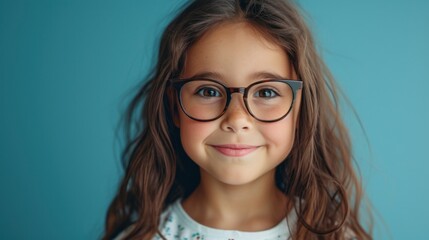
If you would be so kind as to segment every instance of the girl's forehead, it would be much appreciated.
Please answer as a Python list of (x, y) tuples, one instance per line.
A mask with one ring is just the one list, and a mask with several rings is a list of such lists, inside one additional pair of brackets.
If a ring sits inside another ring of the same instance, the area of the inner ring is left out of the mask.
[(261, 72), (270, 73), (286, 78), (291, 77), (289, 60), (286, 53), (282, 47), (270, 40), (270, 36), (264, 35), (264, 33), (248, 23), (244, 22), (234, 22), (232, 23), (224, 23), (209, 30), (198, 40), (190, 47), (186, 55), (186, 60), (182, 77), (191, 77), (202, 72), (215, 72), (226, 78), (244, 78), (249, 79)]
[[(270, 49), (280, 50), (282, 48), (267, 31), (263, 30), (262, 28), (245, 21), (237, 21), (233, 22), (224, 22), (220, 24), (214, 26), (206, 31), (190, 48), (195, 48), (204, 44), (214, 45), (213, 46), (225, 44), (232, 41), (232, 42), (236, 41), (244, 43), (248, 41), (254, 41), (253, 44), (258, 43), (258, 45), (262, 45)], [(206, 48), (208, 46), (203, 46)]]

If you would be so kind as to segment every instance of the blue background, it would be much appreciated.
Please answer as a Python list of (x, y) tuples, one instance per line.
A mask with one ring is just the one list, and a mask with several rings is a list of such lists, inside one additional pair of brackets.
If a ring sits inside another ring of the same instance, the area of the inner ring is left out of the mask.
[[(101, 235), (106, 209), (115, 191), (121, 174), (119, 155), (120, 146), (114, 131), (131, 89), (144, 77), (152, 63), (160, 32), (182, 1), (165, 0), (154, 2), (133, 0), (119, 1), (93, 0), (58, 1), (0, 0), (0, 190), (0, 239), (96, 239)], [(324, 58), (359, 115), (369, 140), (369, 146), (358, 122), (349, 108), (344, 108), (344, 117), (351, 131), (355, 151), (364, 179), (364, 186), (379, 216), (376, 239), (423, 239), (428, 226), (429, 202), (428, 170), (429, 100), (429, 2), (421, 0), (366, 0), (362, 1), (330, 0), (321, 1), (299, 0), (317, 39)]]

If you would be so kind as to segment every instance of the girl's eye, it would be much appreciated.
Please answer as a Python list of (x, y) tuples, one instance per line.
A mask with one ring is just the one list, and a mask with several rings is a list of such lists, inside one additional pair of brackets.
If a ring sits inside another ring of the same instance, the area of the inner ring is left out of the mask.
[(206, 97), (220, 97), (221, 95), (221, 94), (217, 89), (209, 87), (205, 87), (201, 88), (196, 92), (199, 96)]
[(273, 98), (277, 96), (279, 96), (279, 94), (278, 93), (271, 89), (265, 88), (266, 89), (261, 89), (255, 92), (254, 96), (256, 97), (265, 98)]

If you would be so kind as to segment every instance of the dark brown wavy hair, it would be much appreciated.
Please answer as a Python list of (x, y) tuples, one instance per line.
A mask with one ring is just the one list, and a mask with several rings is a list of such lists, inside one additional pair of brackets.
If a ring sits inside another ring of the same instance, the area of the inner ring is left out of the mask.
[(150, 239), (159, 233), (160, 214), (178, 198), (186, 198), (199, 184), (199, 168), (185, 153), (180, 142), (179, 133), (172, 120), (177, 108), (174, 95), (168, 79), (179, 76), (183, 69), (186, 52), (206, 31), (222, 23), (241, 21), (249, 23), (282, 47), (292, 63), (298, 78), (304, 82), (299, 120), (299, 128), (294, 140), (294, 145), (289, 155), (276, 169), (276, 185), (291, 199), (299, 202), (293, 203), (299, 216), (291, 235), (291, 239), (346, 239), (347, 235), (362, 239), (372, 239), (372, 219), (370, 210), (366, 214), (368, 221), (363, 222), (361, 202), (365, 199), (359, 178), (354, 169), (350, 138), (341, 118), (338, 105), (339, 93), (332, 76), (317, 52), (313, 38), (300, 12), (293, 2), (284, 0), (196, 0), (186, 4), (163, 32), (158, 54), (158, 60), (154, 70), (131, 101), (124, 116), (126, 143), (122, 156), (125, 173), (118, 191), (107, 212), (105, 231), (103, 239), (112, 239), (129, 226), (133, 225), (132, 231), (127, 234), (127, 239)]

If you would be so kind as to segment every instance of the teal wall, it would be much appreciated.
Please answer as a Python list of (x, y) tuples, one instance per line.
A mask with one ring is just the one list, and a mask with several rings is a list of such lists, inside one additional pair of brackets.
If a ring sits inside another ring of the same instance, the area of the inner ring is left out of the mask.
[[(0, 198), (0, 239), (97, 239), (101, 234), (106, 209), (114, 193), (121, 174), (118, 142), (115, 138), (114, 132), (129, 90), (141, 80), (151, 65), (160, 32), (171, 17), (170, 13), (183, 1), (164, 0), (155, 1), (57, 0), (0, 0)], [(364, 177), (364, 185), (369, 196), (388, 228), (393, 239), (423, 239), (426, 235), (429, 195), (429, 159), (427, 155), (429, 130), (429, 27), (429, 2), (421, 0), (373, 0), (356, 1), (330, 0), (320, 1), (298, 0), (306, 12), (327, 63), (336, 77), (338, 82), (353, 104), (364, 126), (371, 148), (367, 144), (364, 133), (350, 110), (345, 109), (344, 114), (355, 144), (354, 149)], [(376, 239), (389, 239), (389, 232), (379, 223)]]

